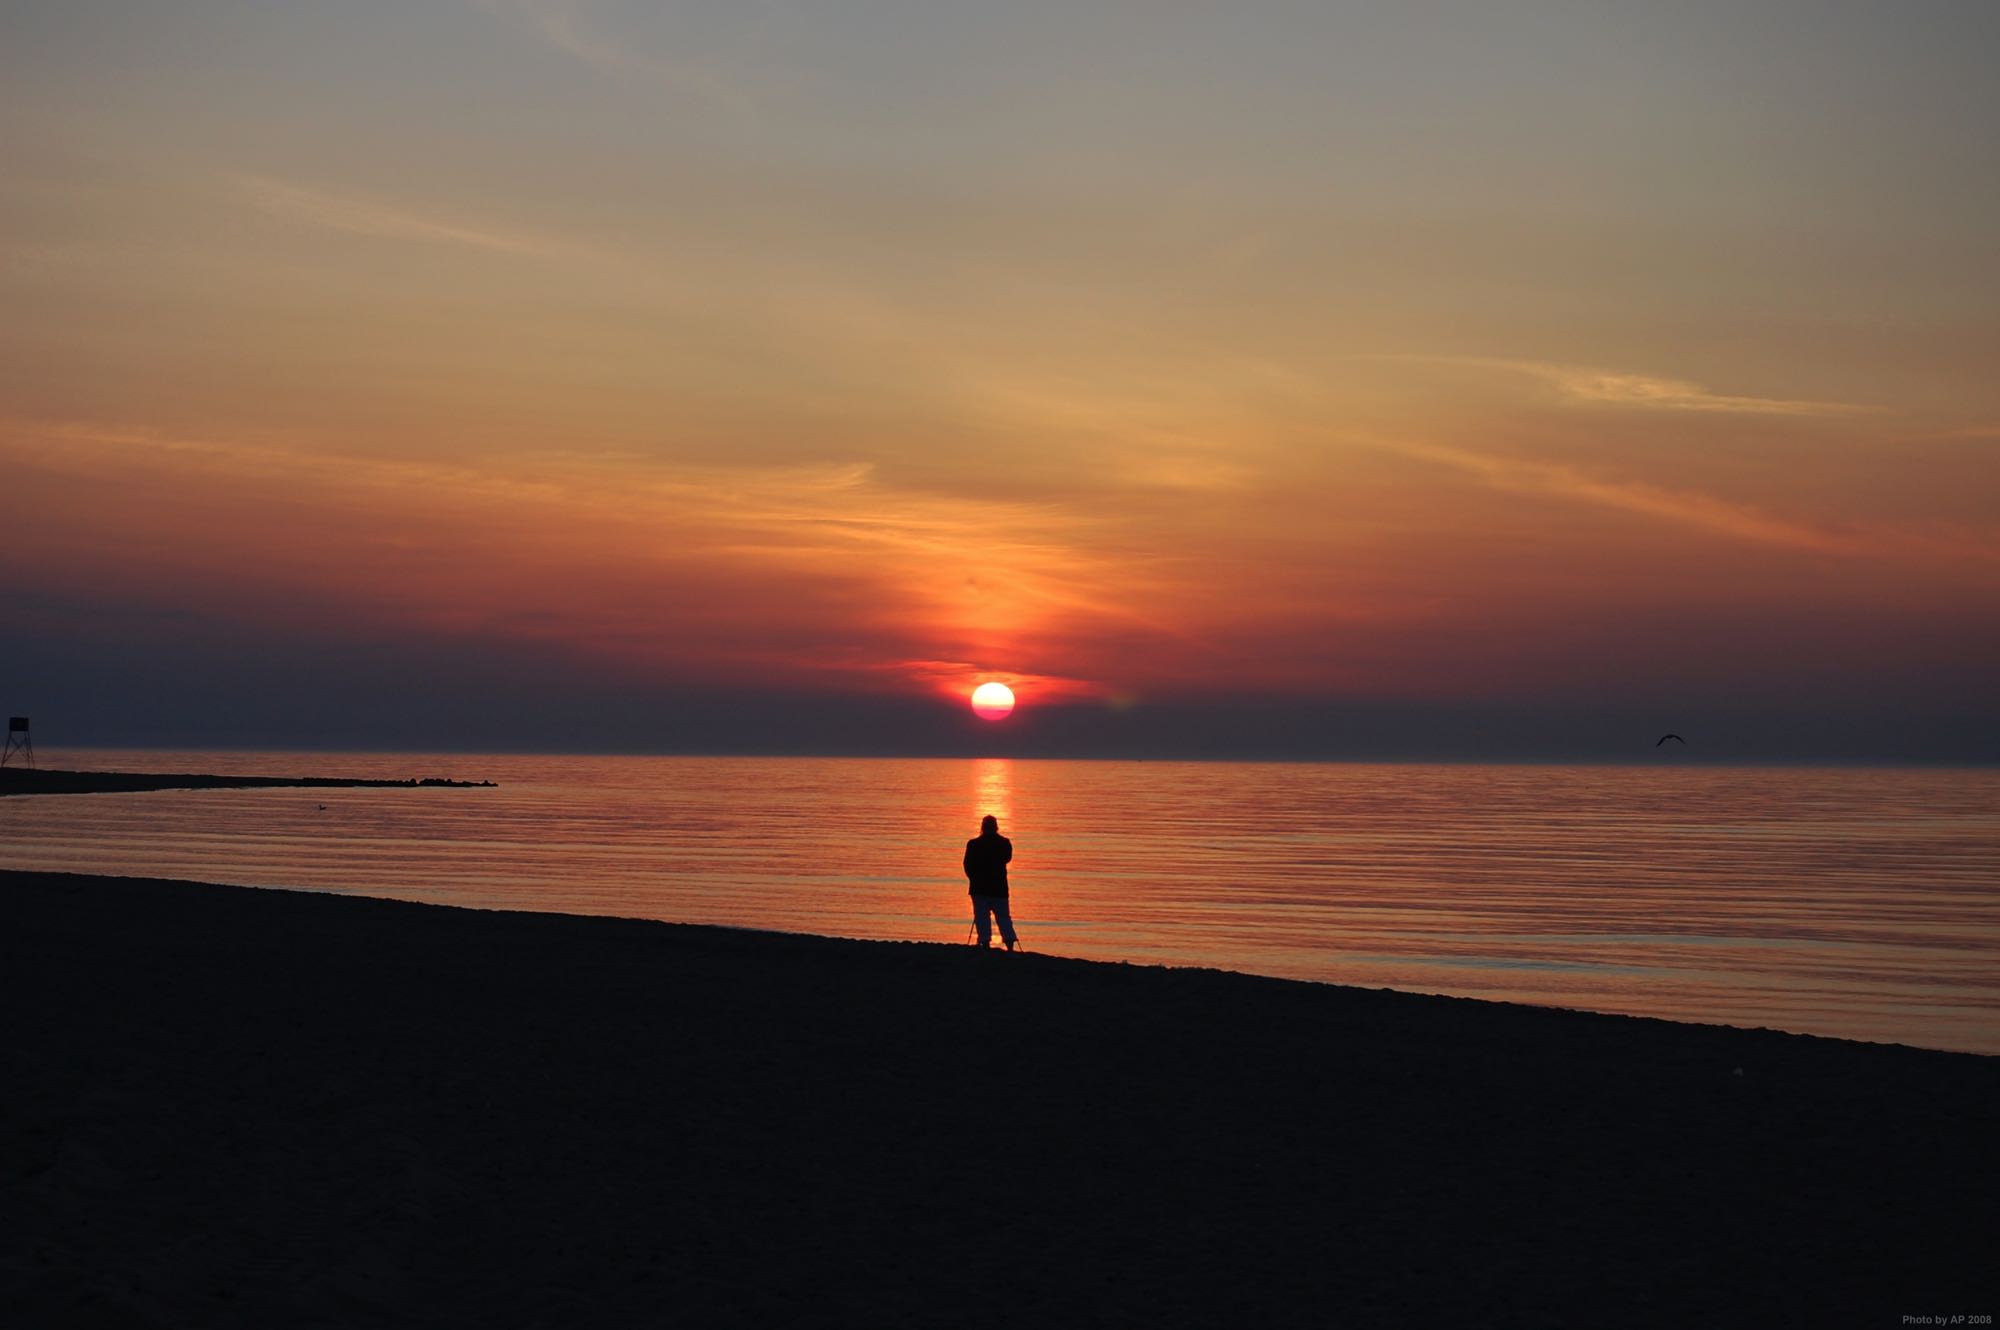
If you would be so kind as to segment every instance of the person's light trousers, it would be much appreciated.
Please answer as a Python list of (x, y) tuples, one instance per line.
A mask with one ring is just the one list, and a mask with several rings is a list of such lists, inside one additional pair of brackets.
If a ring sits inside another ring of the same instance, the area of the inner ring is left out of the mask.
[(972, 900), (974, 920), (979, 946), (990, 946), (991, 922), (988, 915), (997, 920), (1003, 942), (1012, 947), (1016, 943), (1017, 937), (1010, 914), (1008, 897), (1002, 896), (973, 895)]

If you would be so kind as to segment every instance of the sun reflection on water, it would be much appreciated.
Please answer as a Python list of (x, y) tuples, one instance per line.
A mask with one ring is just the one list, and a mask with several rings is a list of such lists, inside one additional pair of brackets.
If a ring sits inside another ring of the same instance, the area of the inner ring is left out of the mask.
[(976, 828), (980, 818), (990, 815), (997, 817), (1004, 834), (1012, 824), (1014, 817), (1013, 792), (1013, 763), (1007, 759), (975, 759), (971, 764), (974, 799), (974, 807), (971, 823)]

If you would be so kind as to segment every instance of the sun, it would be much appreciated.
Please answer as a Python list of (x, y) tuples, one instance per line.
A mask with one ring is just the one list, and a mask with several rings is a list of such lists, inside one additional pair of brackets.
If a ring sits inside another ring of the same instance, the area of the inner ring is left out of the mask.
[(989, 721), (1002, 719), (1011, 713), (1015, 705), (1014, 693), (1005, 685), (998, 682), (987, 682), (978, 686), (971, 695), (971, 703), (976, 716)]

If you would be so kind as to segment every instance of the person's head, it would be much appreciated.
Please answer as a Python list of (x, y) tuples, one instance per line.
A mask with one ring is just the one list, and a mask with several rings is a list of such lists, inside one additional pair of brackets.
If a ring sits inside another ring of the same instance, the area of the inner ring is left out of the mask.
[(998, 835), (998, 827), (997, 818), (992, 815), (987, 815), (982, 818), (981, 825), (981, 835)]

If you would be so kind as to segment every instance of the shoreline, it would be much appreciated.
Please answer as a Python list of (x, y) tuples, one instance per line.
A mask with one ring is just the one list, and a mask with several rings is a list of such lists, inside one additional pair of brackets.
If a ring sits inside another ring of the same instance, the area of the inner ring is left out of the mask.
[[(1078, 966), (1124, 975), (1207, 976), (1349, 995), (1380, 995), (1386, 999), (1496, 1009), (1495, 1013), (1518, 1013), (1531, 1021), (1541, 1016), (1653, 1026), (1679, 1031), (1710, 1031), (1942, 1057), (1977, 1059), (2000, 1069), (2000, 1054), (1760, 1025), (1742, 1025), (1718, 1020), (1702, 1021), (1576, 1006), (1364, 985), (1333, 980), (1295, 977), (1210, 965), (1069, 956), (1026, 948), (1017, 953), (1004, 953), (996, 936), (992, 950), (1019, 964)], [(123, 883), (388, 903), (470, 916), (605, 922), (685, 932), (694, 938), (765, 940), (824, 945), (830, 948), (880, 948), (954, 954), (975, 950), (968, 942), (850, 936), (753, 925), (690, 922), (555, 910), (528, 910), (371, 895), (359, 890), (252, 883), (231, 883), (110, 873), (0, 869), (0, 892), (14, 879), (58, 879), (77, 891), (93, 883)], [(372, 781), (360, 783), (404, 787), (412, 781)], [(457, 782), (473, 787), (493, 782)]]
[(328, 777), (286, 777), (214, 774), (76, 771), (19, 767), (0, 769), (0, 797), (32, 795), (145, 792), (190, 789), (297, 788), (497, 788), (492, 780), (469, 781), (436, 777), (403, 779)]
[(1904, 1313), (1990, 1308), (2000, 1059), (1975, 1054), (1193, 970), (574, 915), (516, 914), (315, 892), (4, 871), (0, 963), (25, 1022), (22, 1086), (0, 1108), (20, 1155), (5, 1193), (35, 1237), (1, 1259), (44, 1321), (94, 1315), (243, 1326), (318, 1318), (409, 1325), (584, 1323), (689, 1316), (738, 1320), (1211, 1323), (1366, 1323), (1423, 1311), (1477, 1324), (1894, 1323)]

